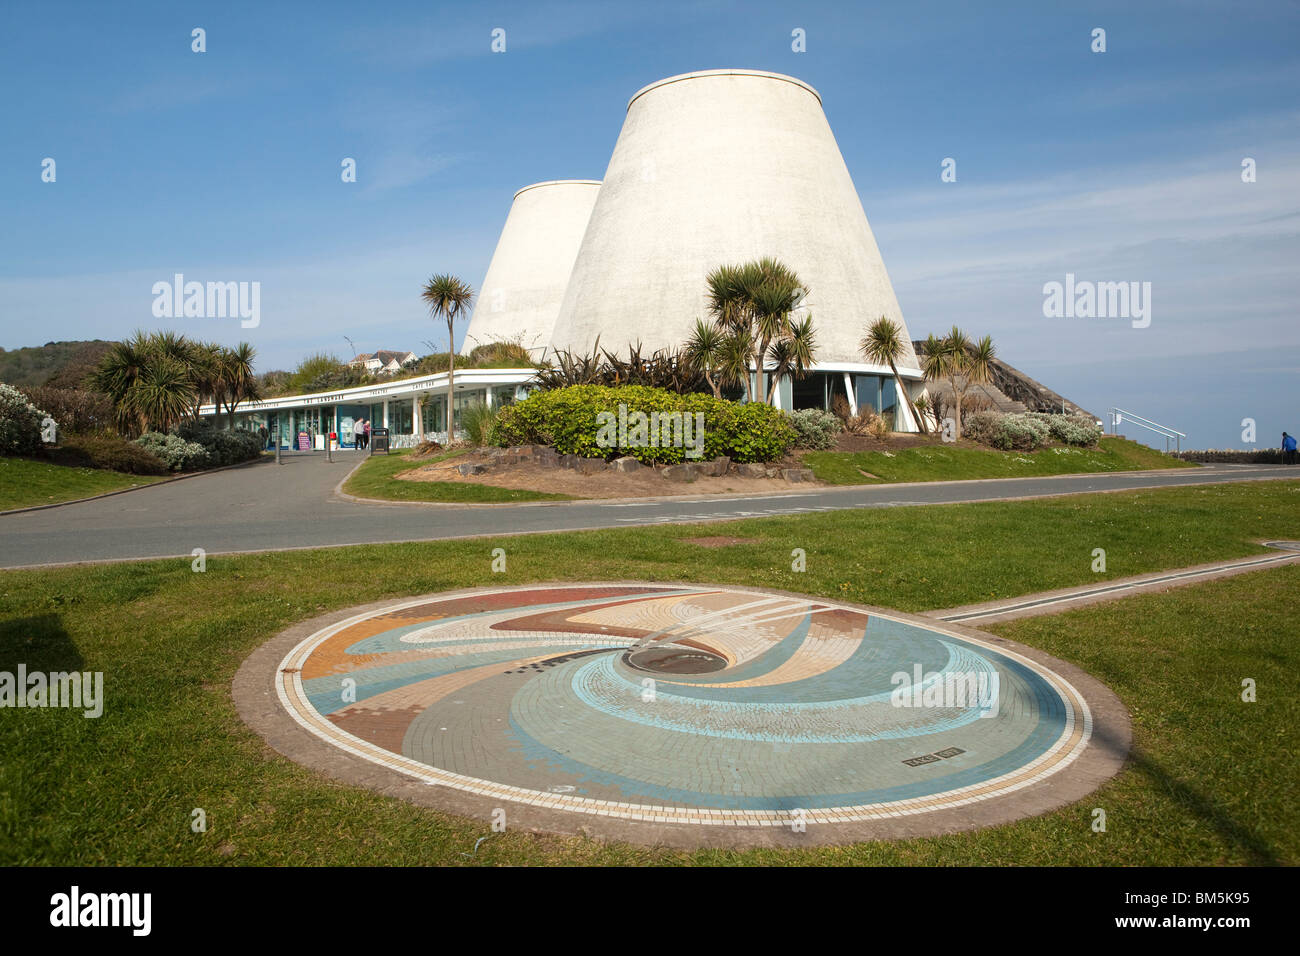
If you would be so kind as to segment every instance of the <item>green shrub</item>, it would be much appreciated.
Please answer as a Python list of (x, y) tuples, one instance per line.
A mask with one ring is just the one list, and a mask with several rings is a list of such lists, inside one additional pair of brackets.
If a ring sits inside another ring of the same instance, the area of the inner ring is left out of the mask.
[(41, 423), (46, 413), (32, 404), (22, 392), (8, 385), (0, 384), (0, 454), (11, 455), (31, 455), (42, 449)]
[(169, 471), (167, 464), (147, 449), (137, 443), (118, 436), (107, 435), (103, 436), (73, 436), (62, 439), (60, 446), (46, 452), (51, 461), (65, 466), (95, 468), (139, 475), (162, 475)]
[[(796, 433), (794, 447), (818, 450), (826, 450), (835, 446), (837, 436), (844, 428), (841, 418), (834, 413), (816, 409), (804, 409), (786, 415)], [(844, 406), (847, 410), (847, 400)]]
[(177, 436), (187, 442), (198, 443), (207, 453), (206, 467), (217, 467), (249, 461), (259, 457), (263, 448), (263, 442), (258, 434), (245, 430), (226, 430), (208, 420), (186, 421), (175, 430)]
[[(500, 410), (491, 432), (490, 443), (501, 446), (537, 443), (553, 446), (560, 454), (610, 458), (628, 454), (647, 464), (671, 464), (687, 460), (688, 447), (675, 447), (670, 441), (677, 436), (670, 432), (668, 447), (661, 447), (663, 434), (636, 434), (637, 412), (646, 415), (703, 414), (702, 461), (725, 455), (740, 463), (781, 459), (797, 435), (783, 412), (761, 404), (741, 405), (701, 393), (679, 394), (667, 390), (642, 386), (581, 385), (536, 392), (525, 400)], [(620, 404), (625, 407), (626, 435), (619, 427)], [(609, 419), (600, 419), (601, 412), (613, 416), (612, 429)]]
[(492, 430), (498, 415), (497, 409), (480, 402), (476, 402), (464, 408), (461, 413), (461, 425), (467, 439), (476, 446), (481, 446), (489, 444)]
[(157, 432), (146, 432), (136, 441), (138, 445), (165, 463), (170, 471), (183, 471), (200, 469), (208, 466), (210, 459), (206, 450), (200, 443), (187, 441), (176, 434), (164, 434)]
[(1032, 450), (1051, 440), (1071, 445), (1082, 446), (1095, 445), (1102, 435), (1102, 430), (1093, 419), (1086, 416), (1026, 412), (1009, 414), (992, 411), (982, 411), (967, 416), (963, 422), (963, 436), (1002, 450)]
[(989, 411), (971, 414), (963, 421), (963, 436), (1002, 450), (1034, 450), (1049, 440), (1050, 430), (1048, 423), (1042, 419), (1050, 416), (1041, 416), (1030, 413), (1005, 414)]
[(1102, 436), (1104, 430), (1089, 416), (1054, 414), (1037, 416), (1046, 421), (1052, 438), (1066, 444), (1081, 446), (1090, 446), (1096, 444)]

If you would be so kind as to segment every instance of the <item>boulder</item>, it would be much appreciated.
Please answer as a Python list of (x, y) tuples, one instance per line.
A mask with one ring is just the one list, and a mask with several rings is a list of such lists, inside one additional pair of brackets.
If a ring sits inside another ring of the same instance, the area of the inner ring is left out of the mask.
[(558, 463), (560, 467), (571, 469), (575, 469), (579, 460), (579, 456), (571, 454), (559, 455)]
[(457, 470), (461, 475), (466, 476), (476, 475), (485, 473), (488, 469), (486, 465), (474, 463), (465, 463), (457, 466)]
[(810, 482), (814, 480), (814, 475), (811, 469), (803, 468), (787, 468), (782, 470), (781, 474), (784, 479), (789, 482)]
[(688, 482), (696, 480), (700, 474), (700, 465), (689, 463), (684, 463), (667, 466), (663, 469), (662, 474), (664, 478), (671, 481)]
[(710, 477), (722, 477), (726, 475), (731, 462), (729, 457), (721, 456), (710, 461), (698, 463), (701, 474)]
[(621, 473), (634, 473), (645, 467), (640, 461), (633, 457), (629, 456), (625, 456), (617, 459), (612, 463), (612, 468)]
[(764, 478), (767, 474), (767, 467), (761, 463), (743, 463), (735, 466), (735, 470), (737, 475), (744, 478)]

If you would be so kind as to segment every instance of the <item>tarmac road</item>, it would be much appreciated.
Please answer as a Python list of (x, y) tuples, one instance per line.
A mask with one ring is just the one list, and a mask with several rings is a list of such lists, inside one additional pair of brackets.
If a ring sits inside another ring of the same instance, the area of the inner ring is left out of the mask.
[(188, 556), (198, 547), (210, 554), (294, 549), (382, 542), (447, 540), (457, 538), (723, 520), (853, 508), (884, 508), (1300, 477), (1300, 469), (1279, 465), (1217, 465), (1165, 471), (822, 488), (783, 491), (759, 497), (554, 502), (481, 506), (361, 502), (338, 495), (335, 488), (358, 461), (351, 452), (343, 452), (330, 464), (322, 453), (289, 454), (281, 466), (267, 461), (80, 503), (0, 516), (0, 567), (13, 568), (57, 564)]

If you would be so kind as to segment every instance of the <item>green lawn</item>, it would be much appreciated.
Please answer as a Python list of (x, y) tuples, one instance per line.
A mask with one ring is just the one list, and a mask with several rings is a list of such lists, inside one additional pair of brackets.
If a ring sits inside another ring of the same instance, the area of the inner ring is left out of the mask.
[(99, 469), (71, 467), (22, 458), (2, 457), (0, 461), (0, 511), (68, 501), (153, 483), (161, 479), (157, 477), (133, 475)]
[(345, 492), (359, 497), (398, 501), (492, 503), (555, 500), (571, 500), (573, 496), (524, 490), (518, 490), (480, 484), (443, 481), (419, 482), (398, 480), (394, 475), (423, 465), (445, 460), (464, 453), (460, 451), (445, 452), (417, 462), (409, 462), (410, 449), (401, 449), (386, 455), (371, 456), (351, 475), (344, 487)]
[[(1085, 667), (1117, 691), (1135, 716), (1136, 757), (1122, 775), (1076, 806), (1008, 826), (939, 838), (824, 849), (678, 852), (512, 832), (491, 835), (485, 821), (456, 818), (330, 781), (277, 755), (240, 721), (230, 699), (230, 679), (247, 654), (287, 625), (338, 607), (453, 588), (557, 580), (631, 579), (717, 582), (781, 588), (916, 611), (1258, 552), (1259, 537), (1300, 538), (1300, 482), (1268, 482), (985, 504), (795, 515), (728, 523), (726, 532), (749, 541), (709, 550), (681, 539), (717, 533), (717, 525), (675, 526), (208, 558), (206, 573), (191, 572), (190, 559), (0, 573), (0, 669), (104, 671), (106, 711), (97, 721), (54, 710), (5, 710), (0, 720), (0, 864), (584, 864), (729, 863), (1114, 865), (1300, 862), (1300, 824), (1294, 800), (1297, 644), (1292, 635), (1300, 568), (1286, 567), (993, 629)], [(1242, 677), (1258, 680), (1259, 704), (1237, 702)], [(1107, 548), (1107, 574), (1089, 571), (1094, 547)], [(491, 551), (506, 548), (508, 573), (490, 573)], [(807, 549), (807, 573), (790, 572), (790, 551)], [(1107, 810), (1108, 833), (1090, 831), (1093, 807)], [(209, 832), (190, 832), (192, 809), (206, 810)]]
[(808, 452), (803, 459), (819, 479), (834, 484), (863, 484), (1017, 477), (1189, 467), (1190, 463), (1168, 457), (1144, 445), (1118, 437), (1102, 437), (1098, 448), (1084, 449), (1064, 446), (1042, 449), (1035, 452), (1004, 452), (986, 448), (961, 445), (935, 445), (890, 452)]

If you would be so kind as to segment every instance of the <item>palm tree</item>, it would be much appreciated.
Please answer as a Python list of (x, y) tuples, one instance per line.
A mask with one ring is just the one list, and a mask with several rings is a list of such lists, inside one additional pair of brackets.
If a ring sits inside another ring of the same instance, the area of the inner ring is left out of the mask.
[(235, 426), (235, 410), (241, 402), (260, 399), (261, 395), (260, 383), (253, 371), (253, 364), (256, 354), (255, 350), (248, 342), (241, 342), (233, 349), (220, 348), (216, 379), (223, 395), (228, 413), (228, 426), (232, 431)]
[(450, 274), (439, 274), (430, 278), (423, 288), (421, 296), (428, 305), (432, 316), (445, 318), (448, 326), (449, 342), (448, 346), (449, 360), (446, 416), (447, 440), (452, 442), (454, 434), (454, 373), (455, 361), (454, 338), (454, 322), (471, 308), (475, 292), (469, 284)]
[[(743, 331), (747, 337), (752, 337), (753, 316), (749, 293), (753, 278), (752, 274), (747, 275), (744, 266), (722, 265), (711, 271), (706, 277), (708, 287), (709, 307), (719, 331), (732, 335), (731, 348), (732, 353), (740, 342), (735, 336)], [(751, 355), (746, 355), (744, 373), (739, 380), (744, 382), (746, 396), (752, 401), (754, 393), (748, 371)]]
[(183, 362), (172, 355), (158, 353), (152, 356), (125, 396), (124, 404), (139, 421), (165, 432), (190, 416), (196, 391), (190, 371)]
[(695, 326), (684, 347), (684, 353), (688, 362), (695, 368), (702, 372), (716, 399), (720, 398), (722, 382), (714, 379), (714, 374), (720, 364), (726, 335), (717, 325), (711, 325), (698, 318)]
[(896, 362), (906, 350), (901, 328), (897, 323), (883, 315), (867, 329), (866, 334), (860, 343), (860, 352), (873, 364), (887, 364), (890, 368), (898, 391), (903, 395), (908, 407), (922, 434), (928, 434), (928, 426), (918, 411), (897, 369)]
[(791, 324), (789, 335), (773, 344), (769, 352), (774, 364), (767, 391), (767, 404), (771, 405), (780, 380), (787, 375), (800, 379), (804, 378), (813, 363), (816, 349), (816, 336), (811, 316), (806, 317)]
[[(790, 316), (804, 290), (798, 276), (780, 261), (769, 256), (737, 265), (721, 265), (707, 274), (709, 309), (719, 330), (733, 335), (743, 331), (750, 342), (750, 352), (743, 378), (749, 401), (763, 401), (764, 372), (773, 343), (789, 339), (791, 332)], [(754, 378), (751, 384), (749, 368), (754, 368)]]
[(737, 330), (725, 336), (720, 346), (718, 358), (717, 372), (720, 387), (742, 385), (749, 395), (750, 383), (750, 367), (753, 351), (752, 334), (747, 330)]
[(143, 430), (148, 423), (140, 421), (138, 414), (128, 405), (127, 397), (135, 383), (143, 373), (149, 361), (150, 355), (149, 339), (140, 331), (136, 331), (128, 341), (112, 343), (96, 366), (87, 377), (87, 384), (92, 390), (104, 393), (113, 405), (117, 425), (124, 433), (137, 434)]
[(781, 263), (769, 257), (758, 261), (753, 271), (749, 296), (755, 321), (757, 345), (755, 366), (756, 370), (756, 393), (764, 395), (764, 371), (772, 344), (789, 338), (791, 330), (790, 314), (796, 306), (802, 290), (798, 277)]
[(991, 337), (986, 335), (973, 345), (967, 335), (954, 325), (946, 338), (938, 339), (931, 333), (923, 347), (922, 371), (927, 381), (946, 380), (951, 392), (955, 416), (955, 437), (960, 440), (962, 433), (962, 408), (965, 394), (971, 386), (988, 383), (995, 350)]

